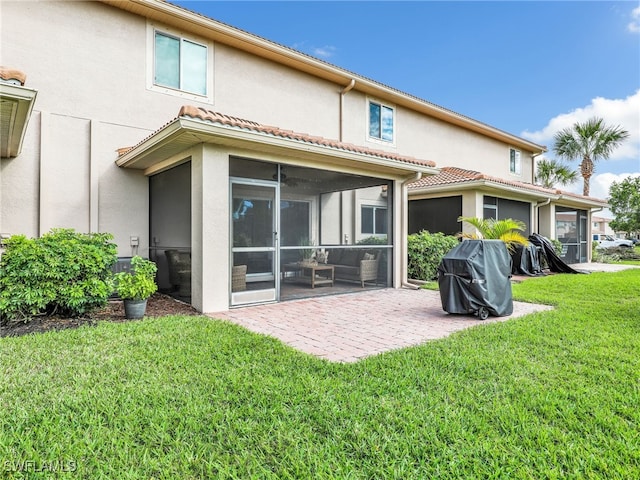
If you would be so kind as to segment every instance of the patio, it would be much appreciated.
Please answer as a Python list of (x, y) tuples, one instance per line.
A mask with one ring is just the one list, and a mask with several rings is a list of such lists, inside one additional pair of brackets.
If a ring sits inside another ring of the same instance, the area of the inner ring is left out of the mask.
[(473, 316), (451, 315), (443, 311), (439, 292), (420, 289), (381, 289), (354, 293), (320, 297), (234, 309), (229, 311), (208, 313), (210, 317), (227, 320), (244, 327), (254, 332), (272, 336), (297, 349), (324, 359), (337, 362), (355, 362), (369, 356), (392, 350), (420, 344), (427, 341), (445, 337), (454, 332), (478, 325), (504, 321), (538, 311), (550, 310), (552, 307), (514, 301), (514, 313), (506, 317), (490, 317), (484, 322)]

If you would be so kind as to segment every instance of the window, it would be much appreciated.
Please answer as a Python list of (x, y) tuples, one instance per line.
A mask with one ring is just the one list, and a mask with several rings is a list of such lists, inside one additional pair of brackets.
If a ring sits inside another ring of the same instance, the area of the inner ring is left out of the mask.
[(521, 175), (521, 152), (514, 149), (510, 149), (510, 173), (517, 175)]
[(370, 101), (369, 104), (369, 137), (373, 139), (389, 142), (393, 142), (394, 138), (394, 112), (393, 108), (377, 103)]
[(498, 217), (497, 213), (498, 209), (497, 204), (497, 198), (489, 196), (484, 196), (483, 209), (483, 216), (485, 220), (492, 219), (497, 219)]
[(207, 46), (190, 40), (154, 30), (153, 84), (161, 87), (165, 87), (202, 96), (207, 96), (207, 72), (208, 54)]
[(363, 205), (361, 208), (361, 233), (369, 235), (383, 235), (387, 233), (387, 207), (367, 206)]

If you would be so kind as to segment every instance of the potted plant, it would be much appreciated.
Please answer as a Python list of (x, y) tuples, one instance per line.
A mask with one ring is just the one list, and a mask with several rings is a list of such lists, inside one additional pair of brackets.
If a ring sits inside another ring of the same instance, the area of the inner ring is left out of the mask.
[(302, 237), (299, 242), (299, 246), (303, 247), (301, 250), (301, 259), (300, 263), (304, 265), (314, 264), (314, 259), (315, 247), (313, 241), (306, 237)]
[(157, 291), (157, 286), (155, 282), (155, 275), (157, 271), (157, 267), (154, 262), (144, 259), (139, 256), (134, 256), (131, 260), (132, 267), (131, 272), (120, 272), (115, 274), (114, 278), (117, 293), (124, 302), (125, 316), (128, 319), (138, 319), (143, 317), (146, 310), (147, 301), (150, 296)]

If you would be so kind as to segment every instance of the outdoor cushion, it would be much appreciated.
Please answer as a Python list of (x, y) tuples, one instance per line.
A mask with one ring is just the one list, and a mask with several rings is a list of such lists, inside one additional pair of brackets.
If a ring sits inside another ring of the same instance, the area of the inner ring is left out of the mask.
[(339, 263), (343, 265), (354, 266), (358, 266), (360, 258), (359, 257), (361, 253), (359, 250), (344, 250)]

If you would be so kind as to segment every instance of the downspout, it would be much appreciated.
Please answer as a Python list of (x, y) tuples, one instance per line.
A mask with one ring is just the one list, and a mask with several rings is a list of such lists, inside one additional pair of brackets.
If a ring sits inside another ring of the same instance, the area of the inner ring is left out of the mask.
[(535, 211), (534, 216), (535, 214), (536, 233), (539, 233), (539, 208), (546, 205), (550, 204), (551, 200), (551, 198), (547, 198), (546, 200), (539, 202), (535, 204)]
[(342, 142), (343, 140), (343, 127), (344, 105), (344, 95), (354, 88), (356, 81), (352, 78), (349, 84), (345, 88), (340, 91), (340, 100), (339, 123), (339, 141)]
[(401, 225), (402, 229), (401, 256), (402, 261), (401, 266), (402, 270), (401, 275), (402, 275), (401, 286), (404, 288), (414, 289), (415, 290), (421, 288), (418, 286), (408, 282), (408, 243), (407, 239), (408, 233), (408, 190), (407, 185), (421, 179), (423, 174), (420, 172), (416, 172), (414, 176), (408, 178), (402, 182), (401, 187), (402, 200), (401, 203)]

